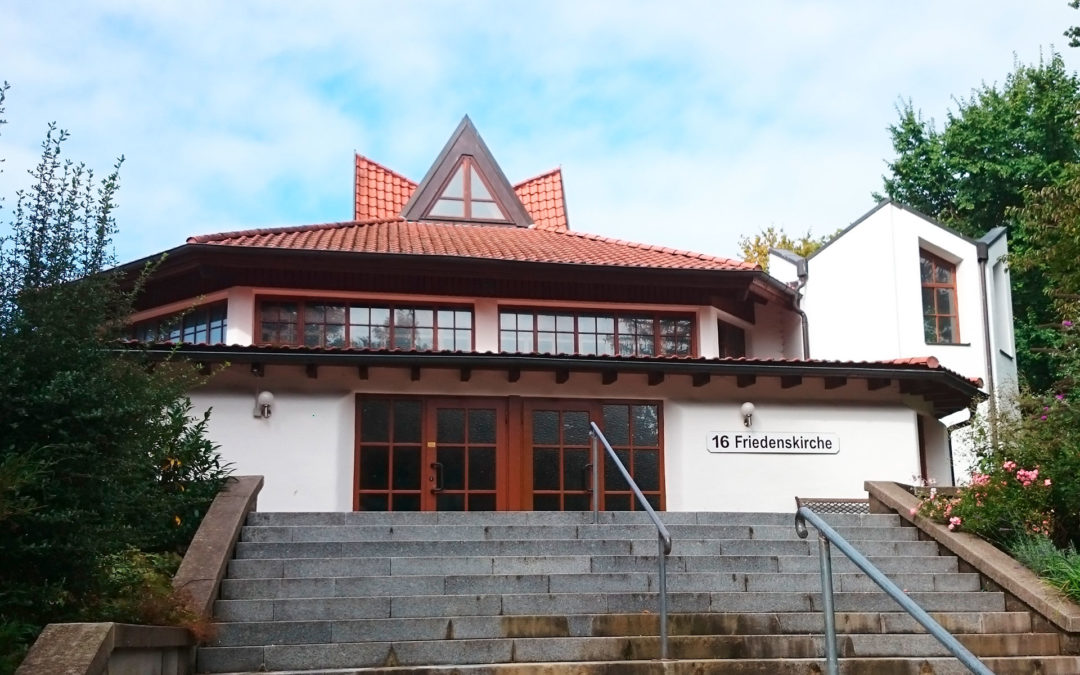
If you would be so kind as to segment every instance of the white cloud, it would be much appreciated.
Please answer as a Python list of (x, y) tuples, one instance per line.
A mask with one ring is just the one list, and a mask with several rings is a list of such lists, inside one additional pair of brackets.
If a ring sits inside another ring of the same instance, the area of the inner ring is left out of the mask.
[(1014, 52), (1027, 63), (1080, 17), (1063, 1), (1038, 4), (967, 0), (905, 3), (827, 2), (491, 2), (347, 3), (229, 2), (148, 3), (118, 1), (66, 6), (65, 13), (21, 1), (8, 6), (0, 30), (0, 77), (13, 83), (0, 152), (9, 159), (0, 178), (0, 194), (10, 194), (33, 156), (46, 121), (55, 119), (74, 131), (68, 152), (105, 171), (116, 154), (127, 155), (121, 197), (119, 255), (128, 259), (180, 245), (190, 233), (344, 219), (351, 215), (353, 149), (419, 180), (464, 112), (471, 115), (512, 181), (563, 165), (573, 227), (577, 229), (731, 255), (738, 236), (771, 224), (823, 234), (845, 225), (869, 207), (891, 151), (886, 131), (901, 96), (940, 120), (953, 99), (985, 81), (1000, 81), (1012, 69)]

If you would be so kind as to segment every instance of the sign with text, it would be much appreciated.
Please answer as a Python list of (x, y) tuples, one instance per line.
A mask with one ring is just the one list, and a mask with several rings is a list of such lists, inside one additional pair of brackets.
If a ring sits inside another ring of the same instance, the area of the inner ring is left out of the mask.
[(839, 440), (837, 434), (814, 432), (765, 432), (743, 431), (714, 431), (707, 434), (707, 451), (714, 453), (802, 454), (837, 454), (839, 450)]

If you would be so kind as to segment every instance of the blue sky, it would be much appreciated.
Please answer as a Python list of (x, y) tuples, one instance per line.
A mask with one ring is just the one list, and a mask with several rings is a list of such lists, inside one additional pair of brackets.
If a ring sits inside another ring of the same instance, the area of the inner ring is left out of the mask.
[(14, 189), (24, 185), (49, 120), (72, 132), (66, 153), (103, 173), (124, 154), (116, 255), (121, 262), (178, 246), (191, 234), (351, 219), (354, 150), (419, 181), (464, 113), (470, 115), (512, 183), (562, 166), (572, 229), (721, 255), (737, 255), (737, 238), (773, 224), (793, 233), (835, 231), (868, 210), (892, 154), (887, 132), (899, 100), (911, 98), (926, 116), (938, 119), (981, 82), (1001, 82), (1018, 60), (1034, 63), (1055, 44), (1075, 69), (1080, 51), (1068, 49), (1061, 32), (1080, 17), (1064, 0), (962, 0), (753, 2), (434, 2), (135, 2), (119, 0), (61, 4), (9, 0), (0, 7), (0, 78), (13, 84), (0, 137), (0, 191), (10, 208)]

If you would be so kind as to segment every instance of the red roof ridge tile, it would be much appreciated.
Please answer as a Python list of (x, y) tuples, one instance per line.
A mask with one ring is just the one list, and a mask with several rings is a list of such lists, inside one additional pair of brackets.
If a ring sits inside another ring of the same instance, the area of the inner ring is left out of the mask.
[(561, 166), (560, 166), (516, 183), (513, 186), (515, 190), (520, 188), (528, 184), (551, 176), (555, 174), (561, 174)]
[(241, 237), (332, 230), (355, 226), (362, 226), (405, 221), (399, 217), (393, 218), (382, 218), (301, 225), (284, 226), (231, 231), (201, 235), (189, 236), (185, 242), (189, 244), (207, 243)]
[(354, 153), (357, 162), (362, 160), (372, 165), (381, 170), (386, 172), (399, 179), (411, 185), (415, 189), (418, 185), (416, 182), (400, 173), (395, 171), (376, 161), (359, 153)]

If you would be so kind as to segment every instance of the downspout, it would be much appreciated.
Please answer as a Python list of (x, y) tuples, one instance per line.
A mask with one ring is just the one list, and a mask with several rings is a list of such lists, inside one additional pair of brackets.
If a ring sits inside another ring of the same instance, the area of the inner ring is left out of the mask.
[(799, 260), (796, 266), (796, 270), (798, 278), (798, 284), (794, 287), (795, 295), (795, 311), (801, 316), (802, 342), (802, 359), (809, 359), (809, 341), (808, 318), (806, 313), (801, 307), (801, 302), (803, 298), (802, 291), (806, 284), (808, 279), (808, 261), (804, 258)]
[(995, 448), (997, 444), (997, 410), (994, 383), (993, 352), (991, 342), (991, 330), (988, 300), (987, 273), (987, 263), (989, 258), (988, 245), (985, 241), (977, 241), (976, 246), (979, 268), (982, 310), (982, 317), (984, 345), (984, 355), (986, 366), (986, 376), (987, 392), (989, 396), (989, 410), (991, 442)]

